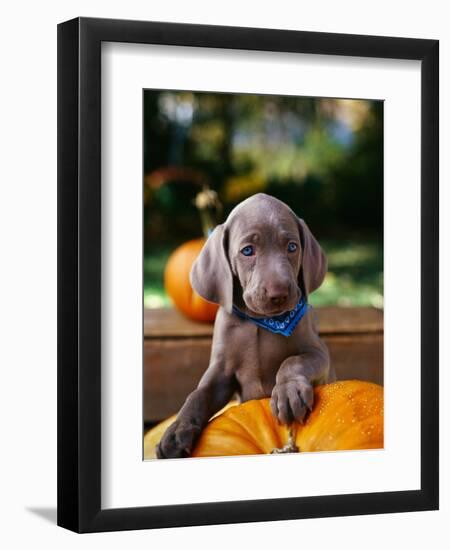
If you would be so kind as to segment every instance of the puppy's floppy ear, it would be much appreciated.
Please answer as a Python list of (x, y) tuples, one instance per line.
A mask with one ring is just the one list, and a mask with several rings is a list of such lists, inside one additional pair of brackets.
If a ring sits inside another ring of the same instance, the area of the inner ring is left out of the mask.
[(204, 245), (199, 255), (192, 266), (190, 274), (190, 281), (193, 288), (199, 295), (208, 301), (219, 304), (225, 308), (231, 314), (233, 301), (233, 278), (227, 252), (228, 246), (228, 232), (224, 224), (217, 226), (211, 234)]
[(322, 249), (317, 241), (314, 237), (303, 219), (298, 218), (299, 230), (302, 247), (302, 261), (299, 273), (298, 280), (300, 286), (306, 297), (315, 290), (320, 287), (325, 277), (327, 270), (327, 259)]

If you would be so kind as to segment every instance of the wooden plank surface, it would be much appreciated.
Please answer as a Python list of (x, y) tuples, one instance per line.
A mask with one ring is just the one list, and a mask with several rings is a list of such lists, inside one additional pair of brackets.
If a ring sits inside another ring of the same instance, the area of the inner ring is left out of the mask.
[[(177, 412), (190, 392), (194, 389), (209, 363), (211, 345), (212, 325), (191, 322), (183, 318), (173, 310), (154, 310), (146, 315), (146, 326), (147, 330), (144, 342), (144, 418), (146, 422), (157, 422)], [(338, 379), (349, 379), (356, 378), (383, 384), (383, 312), (369, 308), (318, 308), (321, 335), (328, 347), (332, 363), (336, 371)]]
[[(368, 333), (378, 333), (383, 331), (383, 311), (375, 308), (367, 307), (350, 308), (338, 307), (323, 307), (314, 309), (318, 319), (320, 334)], [(159, 309), (144, 309), (144, 338), (211, 337), (213, 329), (213, 323), (200, 323), (189, 320), (173, 308), (163, 308)]]
[(156, 341), (144, 341), (144, 419), (148, 422), (153, 422), (161, 420), (177, 412), (190, 392), (196, 387), (202, 375), (209, 363), (211, 344), (211, 338), (200, 338), (188, 339), (167, 339)]
[[(144, 346), (144, 417), (146, 422), (157, 422), (177, 412), (190, 392), (194, 389), (209, 363), (211, 341), (207, 338), (196, 338), (156, 341), (146, 340)], [(338, 379), (360, 379), (383, 384), (383, 334), (368, 334), (356, 338), (345, 336), (324, 336)]]

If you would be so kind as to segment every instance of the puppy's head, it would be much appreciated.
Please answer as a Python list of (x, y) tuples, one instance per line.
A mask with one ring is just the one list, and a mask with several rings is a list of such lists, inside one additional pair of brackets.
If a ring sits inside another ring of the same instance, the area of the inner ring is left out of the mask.
[(231, 212), (226, 222), (216, 228), (205, 244), (191, 271), (191, 285), (205, 299), (222, 305), (227, 311), (231, 313), (233, 303), (250, 315), (259, 316), (277, 315), (294, 308), (299, 299), (303, 295), (307, 296), (321, 285), (326, 272), (326, 259), (324, 253), (306, 225), (286, 204), (273, 197), (263, 194), (257, 194), (244, 201)]

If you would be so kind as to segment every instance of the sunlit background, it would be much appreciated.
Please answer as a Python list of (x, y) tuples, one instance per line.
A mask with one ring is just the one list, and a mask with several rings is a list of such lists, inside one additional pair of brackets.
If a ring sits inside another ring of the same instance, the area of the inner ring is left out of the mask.
[(144, 301), (147, 308), (169, 307), (171, 303), (164, 289), (163, 274), (167, 260), (173, 250), (183, 242), (202, 236), (202, 221), (194, 202), (195, 196), (205, 185), (216, 191), (224, 209), (216, 214), (221, 223), (233, 207), (248, 196), (261, 191), (282, 199), (306, 221), (328, 255), (329, 269), (324, 285), (310, 297), (312, 305), (369, 306), (383, 307), (383, 103), (375, 101), (236, 94), (161, 91), (146, 90), (144, 94)]

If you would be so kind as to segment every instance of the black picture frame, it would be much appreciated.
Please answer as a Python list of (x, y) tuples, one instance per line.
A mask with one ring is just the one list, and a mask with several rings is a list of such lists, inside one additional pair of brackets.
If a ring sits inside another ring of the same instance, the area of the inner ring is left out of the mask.
[[(58, 25), (58, 520), (58, 525), (77, 532), (90, 532), (335, 516), (400, 512), (438, 509), (439, 450), (438, 445), (438, 246), (439, 111), (439, 41), (432, 40), (182, 24), (85, 18), (78, 18)], [(102, 510), (101, 505), (101, 150), (101, 45), (103, 41), (135, 43), (401, 59), (421, 60), (421, 490), (177, 505)]]

